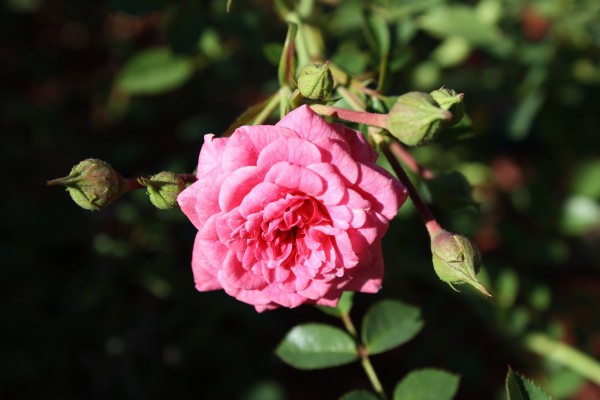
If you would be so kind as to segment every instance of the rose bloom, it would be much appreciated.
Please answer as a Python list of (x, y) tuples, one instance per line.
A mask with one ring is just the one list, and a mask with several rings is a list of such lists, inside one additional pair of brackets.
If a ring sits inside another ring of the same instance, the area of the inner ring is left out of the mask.
[(228, 138), (216, 138), (211, 134), (205, 135), (198, 166), (197, 180), (177, 197), (181, 208), (198, 230), (193, 251), (192, 266), (196, 287), (199, 291), (222, 289), (239, 300), (254, 305), (258, 312), (279, 307), (295, 307), (305, 303), (335, 306), (343, 291), (377, 292), (381, 286), (383, 267), (381, 240), (398, 209), (407, 197), (407, 191), (396, 178), (375, 164), (377, 154), (367, 143), (361, 134), (342, 125), (327, 123), (305, 105), (290, 113), (274, 126), (241, 126)]

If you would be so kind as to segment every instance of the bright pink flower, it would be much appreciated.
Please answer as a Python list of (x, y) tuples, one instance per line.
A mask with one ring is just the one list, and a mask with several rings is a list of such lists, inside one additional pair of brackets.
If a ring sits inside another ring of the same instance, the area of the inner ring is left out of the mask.
[(199, 291), (223, 289), (229, 294), (261, 311), (278, 307), (295, 307), (305, 303), (335, 306), (343, 291), (377, 292), (380, 288), (383, 272), (381, 241), (390, 221), (406, 198), (407, 192), (400, 182), (374, 163), (378, 155), (366, 142), (361, 134), (342, 125), (327, 123), (305, 105), (289, 114), (274, 126), (242, 126), (228, 138), (218, 138), (206, 134), (199, 158), (197, 181), (177, 197), (181, 208), (198, 230), (194, 247), (192, 265), (196, 286)]

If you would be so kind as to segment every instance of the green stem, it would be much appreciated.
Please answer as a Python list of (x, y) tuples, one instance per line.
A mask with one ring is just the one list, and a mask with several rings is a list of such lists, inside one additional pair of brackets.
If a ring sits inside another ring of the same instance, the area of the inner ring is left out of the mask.
[(360, 341), (355, 327), (350, 318), (349, 314), (345, 313), (340, 316), (347, 331), (354, 337), (358, 344), (358, 352), (361, 359), (361, 364), (374, 390), (383, 400), (387, 400), (387, 396), (375, 371), (369, 359), (367, 350)]
[(576, 349), (562, 342), (554, 340), (542, 333), (530, 333), (523, 339), (523, 343), (526, 348), (532, 352), (542, 357), (559, 363), (579, 374), (583, 377), (599, 385), (600, 385), (600, 362)]
[(266, 120), (273, 112), (279, 104), (279, 99), (281, 95), (281, 91), (279, 91), (271, 97), (269, 101), (261, 111), (254, 119), (252, 122), (252, 125), (259, 125), (266, 121)]
[(375, 392), (379, 395), (381, 399), (386, 400), (387, 396), (369, 359), (365, 352), (364, 356), (361, 354), (361, 364), (372, 385)]

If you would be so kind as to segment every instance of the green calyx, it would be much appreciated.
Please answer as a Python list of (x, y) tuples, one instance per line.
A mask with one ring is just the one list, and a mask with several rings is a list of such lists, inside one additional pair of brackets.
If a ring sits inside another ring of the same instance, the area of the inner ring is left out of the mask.
[(177, 175), (171, 172), (163, 171), (149, 178), (138, 178), (138, 182), (147, 189), (147, 193), (153, 205), (159, 209), (164, 210), (174, 208), (177, 204), (177, 197), (185, 188), (185, 182)]
[(410, 92), (398, 97), (388, 115), (387, 130), (395, 137), (403, 143), (410, 146), (422, 145), (430, 142), (434, 140), (442, 129), (444, 123), (452, 119), (452, 115), (449, 111), (439, 107), (431, 95), (420, 92)]
[(468, 238), (442, 230), (432, 236), (431, 247), (434, 269), (439, 278), (452, 286), (467, 283), (474, 287), (485, 295), (491, 297), (491, 295), (479, 281), (477, 278), (477, 274), (481, 266), (481, 256), (479, 250)]
[(102, 209), (110, 204), (124, 193), (125, 189), (125, 182), (121, 175), (110, 166), (110, 164), (98, 159), (86, 159), (73, 167), (69, 175), (65, 177), (52, 180), (47, 182), (48, 185), (65, 186), (74, 202), (85, 209), (94, 211)]
[(298, 77), (297, 87), (303, 97), (312, 100), (326, 100), (331, 94), (333, 89), (334, 83), (333, 77), (329, 67), (329, 63), (315, 63), (317, 64), (308, 65), (302, 68)]
[(446, 126), (453, 126), (462, 120), (464, 113), (464, 101), (463, 103), (464, 93), (457, 93), (451, 89), (442, 88), (432, 91), (430, 94), (439, 107), (450, 112), (453, 116)]

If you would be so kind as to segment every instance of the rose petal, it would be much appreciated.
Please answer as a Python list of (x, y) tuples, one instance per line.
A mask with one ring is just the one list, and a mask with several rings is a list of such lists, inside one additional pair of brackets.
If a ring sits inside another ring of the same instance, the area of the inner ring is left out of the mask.
[(280, 127), (268, 126), (242, 126), (235, 131), (229, 139), (223, 152), (222, 163), (223, 170), (228, 171), (233, 171), (239, 168), (247, 166), (256, 166), (261, 151), (271, 143), (282, 137), (299, 137), (296, 133), (290, 130)]
[(393, 219), (397, 213), (398, 208), (403, 204), (407, 197), (408, 193), (406, 189), (401, 183), (382, 168), (374, 164), (368, 165), (359, 163), (360, 175), (358, 182), (353, 189), (360, 189), (361, 196), (370, 202), (374, 211), (378, 212), (384, 216), (389, 220)]
[(222, 211), (227, 212), (240, 205), (246, 195), (258, 184), (262, 182), (264, 174), (258, 167), (252, 166), (248, 166), (246, 167), (242, 167), (234, 171), (228, 176), (223, 181), (220, 188), (218, 200), (219, 206)]
[(274, 183), (283, 188), (302, 193), (315, 197), (323, 193), (325, 189), (325, 183), (319, 175), (306, 167), (296, 165), (285, 162), (279, 162), (270, 168), (265, 177), (265, 181)]
[(291, 138), (281, 137), (268, 145), (260, 151), (256, 165), (262, 169), (267, 169), (281, 161), (304, 166), (321, 162), (322, 158), (321, 153), (318, 147), (309, 141), (297, 138)]

